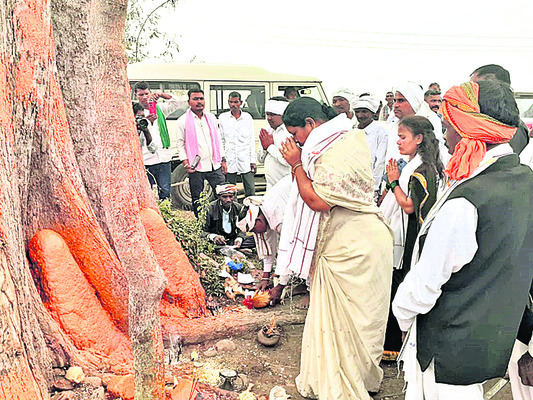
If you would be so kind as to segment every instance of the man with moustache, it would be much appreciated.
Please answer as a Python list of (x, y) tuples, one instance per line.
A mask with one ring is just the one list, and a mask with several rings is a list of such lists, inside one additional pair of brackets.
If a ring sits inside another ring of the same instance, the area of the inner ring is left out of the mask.
[(452, 156), (445, 172), (450, 179), (447, 187), (424, 221), (415, 244), (411, 269), (400, 286), (393, 301), (393, 312), (402, 331), (409, 332), (404, 352), (400, 357), (404, 362), (405, 378), (408, 383), (406, 399), (483, 400), (483, 381), (505, 375), (524, 308), (527, 304), (532, 277), (533, 239), (533, 173), (529, 167), (520, 164), (509, 143), (519, 124), (519, 112), (511, 90), (507, 84), (493, 80), (467, 83), (451, 88), (444, 96), (442, 107), (447, 145)]
[[(484, 80), (496, 80), (511, 85), (510, 72), (499, 65), (493, 64), (488, 64), (480, 67), (473, 71), (470, 77), (470, 81), (478, 82)], [(529, 130), (523, 121), (520, 121), (520, 125), (516, 133), (509, 143), (517, 155), (522, 152), (529, 142)]]
[(371, 168), (374, 179), (374, 188), (375, 196), (378, 197), (379, 188), (385, 169), (387, 144), (388, 142), (388, 129), (384, 122), (375, 121), (374, 117), (379, 108), (380, 103), (379, 100), (370, 95), (362, 95), (353, 102), (353, 109), (358, 121), (357, 128), (365, 131), (367, 141), (371, 156)]
[(225, 147), (228, 169), (226, 177), (228, 182), (235, 185), (239, 176), (242, 180), (246, 197), (255, 195), (254, 176), (257, 170), (257, 162), (253, 120), (250, 114), (241, 110), (242, 101), (240, 93), (236, 92), (230, 92), (228, 102), (230, 111), (223, 113), (219, 116), (219, 123), (222, 141)]
[[(173, 144), (170, 138), (165, 118), (183, 105), (183, 102), (179, 100), (174, 96), (170, 94), (161, 92), (151, 92), (148, 82), (142, 81), (136, 83), (134, 89), (135, 95), (141, 108), (136, 115), (143, 117), (149, 122), (145, 130), (150, 137), (141, 142), (141, 146), (144, 164), (146, 169), (149, 181), (151, 185), (157, 184), (159, 199), (165, 199), (170, 196), (171, 182), (171, 158), (175, 149), (171, 148)], [(150, 107), (152, 102), (152, 108), (155, 104), (155, 110)]]
[(442, 101), (441, 93), (439, 91), (433, 90), (429, 90), (425, 92), (424, 96), (424, 100), (429, 106), (431, 110), (435, 113), (440, 116), (439, 112)]
[(392, 158), (396, 160), (403, 157), (399, 152), (397, 144), (397, 140), (398, 126), (401, 119), (406, 116), (415, 115), (424, 116), (430, 121), (433, 126), (435, 135), (439, 142), (439, 148), (444, 166), (447, 162), (446, 151), (442, 134), (442, 124), (440, 118), (430, 109), (428, 104), (424, 100), (424, 93), (420, 85), (413, 82), (407, 82), (400, 85), (395, 88), (394, 115), (398, 120), (390, 125), (390, 131), (388, 141), (386, 161)]
[[(199, 201), (205, 179), (215, 191), (216, 186), (224, 184), (227, 167), (224, 150), (219, 133), (218, 125), (215, 116), (208, 112), (204, 111), (205, 105), (204, 92), (200, 89), (191, 89), (188, 93), (189, 110), (177, 120), (178, 130), (178, 139), (177, 144), (179, 157), (189, 174), (189, 182), (194, 214), (198, 216)], [(192, 165), (197, 155), (199, 159), (198, 165)]]
[(345, 113), (352, 122), (355, 127), (358, 123), (356, 116), (351, 107), (352, 103), (355, 98), (355, 94), (347, 88), (339, 88), (333, 93), (332, 102), (332, 106), (336, 109), (339, 114)]

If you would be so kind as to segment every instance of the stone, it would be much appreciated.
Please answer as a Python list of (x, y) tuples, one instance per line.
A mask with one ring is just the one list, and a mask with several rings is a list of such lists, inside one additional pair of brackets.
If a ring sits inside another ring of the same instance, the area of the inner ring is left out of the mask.
[(94, 376), (88, 376), (81, 382), (84, 384), (89, 385), (93, 387), (98, 387), (102, 386), (102, 379), (98, 377)]
[(228, 339), (223, 339), (219, 341), (218, 341), (215, 346), (217, 350), (217, 351), (221, 352), (222, 351), (232, 351), (236, 350), (237, 347), (235, 343)]
[(286, 392), (286, 390), (282, 387), (278, 386), (274, 386), (271, 390), (269, 394), (269, 399), (274, 400), (285, 400), (290, 399), (290, 397)]
[(85, 375), (81, 367), (73, 366), (66, 371), (65, 378), (70, 381), (75, 383), (79, 383), (82, 382), (85, 377)]
[(71, 390), (74, 388), (74, 384), (68, 380), (63, 377), (57, 377), (53, 384), (53, 387), (58, 390), (63, 391)]
[(112, 396), (118, 397), (124, 400), (134, 400), (134, 375), (132, 374), (121, 376), (113, 376), (109, 381), (107, 388), (107, 392)]
[(213, 357), (217, 355), (218, 353), (216, 349), (215, 348), (211, 348), (207, 350), (203, 353), (204, 356), (210, 358), (208, 357)]

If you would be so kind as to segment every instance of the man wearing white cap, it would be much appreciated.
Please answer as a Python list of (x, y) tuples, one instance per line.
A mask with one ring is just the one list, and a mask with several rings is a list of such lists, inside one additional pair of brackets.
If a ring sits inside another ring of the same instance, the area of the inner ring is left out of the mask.
[(333, 92), (332, 102), (332, 106), (336, 109), (339, 114), (346, 113), (347, 117), (351, 120), (354, 126), (358, 124), (355, 114), (351, 108), (351, 104), (355, 98), (355, 94), (347, 88), (340, 88)]
[(353, 102), (353, 109), (358, 121), (357, 128), (365, 131), (367, 141), (371, 155), (371, 168), (375, 183), (373, 191), (378, 192), (382, 177), (385, 171), (386, 154), (387, 148), (389, 131), (387, 126), (382, 122), (374, 120), (374, 117), (379, 108), (380, 102), (378, 99), (370, 95), (362, 95)]
[(399, 151), (397, 143), (398, 139), (398, 125), (400, 120), (404, 117), (412, 115), (417, 115), (425, 117), (430, 121), (433, 126), (435, 135), (439, 142), (439, 148), (442, 160), (445, 166), (449, 158), (447, 150), (445, 146), (442, 131), (442, 124), (440, 119), (437, 114), (432, 111), (424, 100), (424, 92), (421, 86), (413, 82), (407, 82), (396, 87), (395, 92), (394, 113), (398, 120), (390, 126), (390, 130), (386, 158), (388, 160), (392, 158), (397, 160), (403, 158)]
[(286, 129), (282, 120), (282, 116), (289, 102), (285, 97), (280, 96), (276, 96), (267, 101), (265, 108), (268, 122), (273, 131), (271, 133), (262, 127), (260, 133), (260, 139), (262, 148), (258, 158), (260, 162), (264, 163), (266, 183), (266, 189), (268, 190), (278, 181), (290, 173), (291, 168), (284, 159), (280, 151), (281, 144), (291, 135)]
[(227, 245), (234, 245), (239, 248), (253, 247), (253, 240), (248, 239), (244, 246), (243, 242), (247, 239), (243, 233), (237, 228), (237, 223), (242, 206), (235, 201), (235, 195), (237, 192), (237, 187), (232, 184), (224, 184), (216, 186), (217, 199), (210, 204), (210, 208), (207, 215), (204, 230), (205, 234), (209, 240), (220, 246)]

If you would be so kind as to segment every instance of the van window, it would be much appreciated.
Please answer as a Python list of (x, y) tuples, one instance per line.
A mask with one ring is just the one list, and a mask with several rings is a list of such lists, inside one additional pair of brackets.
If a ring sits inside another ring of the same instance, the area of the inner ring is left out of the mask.
[(318, 85), (310, 85), (305, 85), (298, 86), (290, 85), (279, 85), (277, 93), (275, 96), (285, 96), (285, 97), (289, 96), (295, 92), (296, 98), (301, 97), (311, 97), (323, 104), (323, 99), (321, 94), (317, 86)]
[(226, 85), (210, 85), (210, 111), (218, 117), (223, 112), (229, 111), (228, 99), (231, 92), (235, 91), (239, 93), (243, 102), (241, 109), (247, 112), (255, 119), (265, 119), (265, 85), (238, 85), (228, 84)]
[[(187, 104), (188, 96), (188, 91), (191, 89), (199, 89), (201, 85), (197, 82), (181, 82), (159, 81), (146, 81), (149, 85), (152, 92), (158, 91), (171, 94), (175, 96), (180, 100), (184, 101), (185, 106)], [(167, 117), (167, 120), (175, 120), (185, 113), (187, 107), (181, 108), (175, 111)], [(130, 81), (130, 84), (132, 92), (132, 100), (135, 101), (136, 100), (134, 90), (134, 88), (136, 81)]]

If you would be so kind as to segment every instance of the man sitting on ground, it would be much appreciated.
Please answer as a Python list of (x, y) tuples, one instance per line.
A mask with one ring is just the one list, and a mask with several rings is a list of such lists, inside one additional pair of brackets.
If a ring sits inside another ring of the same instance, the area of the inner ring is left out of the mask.
[(206, 218), (204, 232), (209, 240), (220, 246), (229, 245), (233, 245), (239, 248), (250, 248), (254, 247), (254, 243), (253, 238), (248, 238), (237, 228), (237, 223), (242, 206), (235, 201), (235, 196), (237, 192), (236, 186), (232, 184), (226, 184), (224, 185), (217, 185), (216, 190), (217, 200), (212, 202)]

